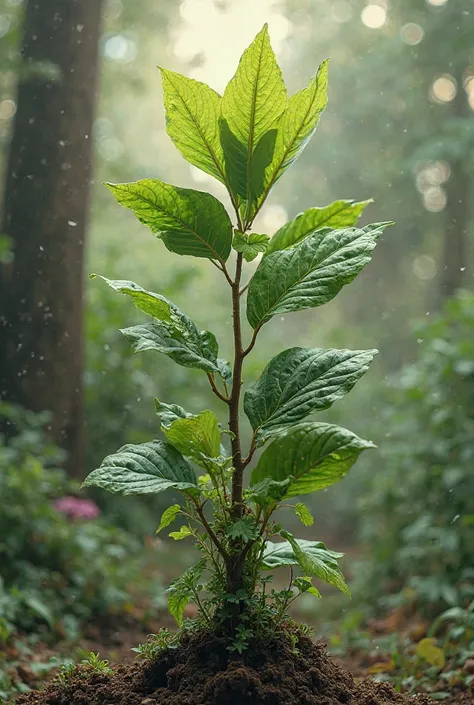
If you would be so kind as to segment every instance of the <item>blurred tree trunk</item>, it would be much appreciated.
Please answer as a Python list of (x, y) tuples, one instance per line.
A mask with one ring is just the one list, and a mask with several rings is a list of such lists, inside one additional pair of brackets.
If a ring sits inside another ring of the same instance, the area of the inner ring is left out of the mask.
[(91, 181), (92, 127), (97, 82), (102, 0), (28, 0), (25, 10), (16, 111), (5, 186), (2, 232), (13, 241), (13, 262), (0, 269), (0, 398), (35, 411), (48, 410), (53, 414), (50, 429), (52, 439), (68, 452), (68, 471), (77, 476), (83, 475), (83, 412), (82, 389), (83, 355), (83, 257)]
[[(443, 254), (439, 298), (441, 304), (447, 299), (452, 297), (461, 286), (464, 279), (467, 266), (468, 250), (467, 238), (470, 215), (470, 205), (472, 198), (472, 183), (469, 173), (468, 162), (470, 158), (470, 154), (452, 159), (450, 164), (451, 172), (450, 177), (446, 185), (447, 200), (445, 229), (443, 245)], [(459, 119), (468, 118), (470, 110), (468, 103), (466, 92), (463, 87), (463, 73), (461, 69), (456, 77), (457, 83), (457, 93), (453, 103), (453, 117)]]

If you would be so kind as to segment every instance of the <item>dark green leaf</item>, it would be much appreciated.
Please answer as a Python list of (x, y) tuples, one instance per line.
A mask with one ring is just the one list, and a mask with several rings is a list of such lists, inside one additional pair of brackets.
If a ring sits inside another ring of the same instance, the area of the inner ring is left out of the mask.
[(122, 495), (152, 493), (157, 493), (171, 488), (183, 491), (190, 490), (198, 490), (194, 471), (189, 464), (175, 448), (169, 444), (157, 440), (137, 445), (125, 445), (114, 454), (107, 456), (103, 461), (99, 468), (91, 472), (83, 483), (84, 486), (96, 486)]
[(221, 140), (224, 149), (227, 177), (231, 184), (233, 191), (249, 204), (263, 189), (264, 170), (271, 162), (275, 143), (277, 120), (286, 108), (286, 90), (280, 70), (270, 43), (266, 24), (242, 56), (236, 73), (227, 86), (222, 101)]
[(188, 418), (194, 415), (186, 411), (181, 407), (175, 404), (166, 404), (161, 402), (156, 398), (154, 398), (155, 408), (161, 424), (164, 428), (168, 428), (177, 418)]
[(280, 482), (275, 481), (270, 478), (265, 478), (263, 481), (255, 484), (247, 491), (249, 499), (257, 504), (261, 506), (269, 507), (277, 504), (285, 494), (291, 482), (290, 477)]
[(149, 227), (164, 243), (169, 250), (178, 254), (212, 259), (224, 262), (230, 254), (232, 239), (232, 225), (224, 206), (212, 195), (199, 191), (172, 186), (156, 179), (149, 178), (137, 182), (122, 184), (106, 184), (121, 205), (132, 210), (140, 221)]
[(334, 230), (327, 228), (313, 234), (293, 248), (278, 251), (264, 257), (250, 283), (247, 301), (247, 318), (253, 328), (259, 327), (275, 315), (319, 306), (333, 299), (343, 286), (351, 282), (370, 260), (372, 252), (380, 235), (389, 223), (372, 224), (362, 229), (351, 228)]
[(281, 483), (288, 478), (291, 480), (283, 498), (288, 498), (311, 493), (325, 488), (337, 482), (346, 475), (363, 450), (376, 447), (372, 442), (363, 440), (353, 433), (340, 427), (325, 423), (307, 422), (295, 426), (284, 436), (278, 438), (264, 451), (251, 475), (251, 486), (256, 485), (268, 478)]
[(377, 351), (373, 350), (363, 351), (291, 348), (274, 357), (264, 370), (260, 378), (246, 392), (244, 398), (244, 409), (254, 430), (257, 431), (257, 439), (261, 444), (268, 436), (277, 434), (304, 418), (310, 413), (328, 408), (338, 399), (347, 394), (368, 369), (369, 365)]
[(190, 457), (197, 462), (201, 464), (203, 458), (214, 458), (220, 455), (220, 432), (217, 418), (212, 411), (206, 410), (195, 416), (189, 416), (186, 418), (179, 418), (175, 420), (168, 426), (164, 426), (163, 430), (169, 442), (183, 454)]
[(221, 97), (211, 88), (205, 84), (171, 71), (161, 68), (166, 114), (166, 125), (168, 134), (187, 161), (225, 183), (225, 173), (224, 158), (219, 136), (219, 121), (221, 105)]
[(316, 577), (339, 589), (350, 598), (351, 596), (343, 575), (333, 554), (324, 547), (324, 549), (308, 549), (300, 544), (303, 542), (297, 540), (288, 532), (281, 532), (282, 537), (286, 538), (290, 544), (297, 562), (303, 571), (305, 575)]
[(266, 251), (266, 255), (278, 250), (286, 249), (291, 247), (324, 227), (328, 227), (333, 229), (354, 226), (364, 210), (372, 201), (356, 202), (352, 200), (339, 200), (325, 207), (309, 209), (301, 213), (277, 231), (271, 240)]
[(258, 530), (254, 518), (249, 515), (238, 520), (231, 525), (227, 531), (227, 535), (232, 539), (240, 539), (245, 542), (256, 539), (258, 536)]
[[(278, 567), (285, 566), (297, 565), (298, 561), (296, 557), (292, 546), (288, 541), (276, 542), (266, 541), (262, 565), (264, 569), (274, 569)], [(325, 544), (319, 541), (311, 541), (300, 539), (295, 540), (303, 552), (319, 558), (323, 553), (332, 565), (337, 564), (337, 560), (343, 557), (344, 554), (328, 550)]]
[(161, 518), (160, 523), (156, 531), (156, 535), (157, 534), (170, 525), (175, 519), (182, 509), (178, 503), (167, 508), (163, 513)]

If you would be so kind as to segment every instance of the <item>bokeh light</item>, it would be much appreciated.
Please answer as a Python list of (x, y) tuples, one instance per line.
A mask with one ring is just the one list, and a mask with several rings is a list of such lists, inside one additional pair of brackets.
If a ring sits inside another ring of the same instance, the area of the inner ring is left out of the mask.
[(373, 29), (377, 29), (382, 27), (385, 23), (387, 19), (387, 12), (385, 8), (377, 4), (369, 4), (362, 10), (361, 17), (362, 22), (369, 28)]
[(16, 111), (16, 103), (12, 100), (6, 99), (0, 102), (0, 120), (7, 120), (11, 119), (14, 115)]
[(441, 212), (446, 207), (447, 203), (447, 198), (444, 190), (440, 187), (430, 187), (424, 192), (423, 197), (423, 202), (425, 209), (431, 212), (436, 213)]
[(435, 79), (430, 89), (430, 97), (434, 102), (443, 103), (451, 102), (455, 98), (457, 91), (457, 83), (453, 76), (449, 74), (443, 74)]
[(422, 280), (428, 280), (432, 279), (436, 275), (437, 269), (436, 263), (432, 257), (425, 254), (423, 254), (416, 257), (412, 262), (412, 270), (416, 277)]
[(442, 6), (446, 4), (448, 0), (427, 0), (428, 4), (432, 5), (433, 6)]
[(407, 23), (401, 28), (400, 32), (400, 36), (403, 42), (409, 45), (414, 46), (420, 43), (423, 39), (424, 35), (424, 31), (422, 27), (418, 24), (414, 23)]

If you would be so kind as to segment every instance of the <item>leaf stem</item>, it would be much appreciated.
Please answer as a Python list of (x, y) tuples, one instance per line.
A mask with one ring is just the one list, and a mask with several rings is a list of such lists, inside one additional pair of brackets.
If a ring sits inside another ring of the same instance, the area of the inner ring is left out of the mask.
[(242, 272), (243, 254), (238, 252), (237, 257), (235, 277), (232, 287), (232, 308), (234, 335), (234, 354), (233, 383), (229, 406), (229, 428), (233, 435), (231, 444), (234, 470), (232, 481), (232, 514), (235, 520), (241, 518), (243, 511), (243, 470), (239, 423), (239, 407), (242, 382), (242, 368), (244, 356), (242, 348), (242, 339), (240, 309), (240, 297), (239, 292)]
[(209, 536), (226, 563), (229, 561), (229, 556), (227, 552), (222, 545), (206, 518), (204, 514), (202, 506), (197, 499), (193, 498), (194, 503), (198, 514), (204, 527), (209, 535)]
[(242, 353), (244, 358), (251, 352), (254, 347), (255, 346), (258, 334), (263, 324), (261, 321), (254, 330), (252, 338), (250, 343), (246, 349)]
[(229, 404), (230, 400), (230, 398), (222, 394), (217, 387), (215, 381), (214, 376), (212, 373), (208, 373), (207, 375), (212, 389), (215, 395), (224, 402), (228, 404)]

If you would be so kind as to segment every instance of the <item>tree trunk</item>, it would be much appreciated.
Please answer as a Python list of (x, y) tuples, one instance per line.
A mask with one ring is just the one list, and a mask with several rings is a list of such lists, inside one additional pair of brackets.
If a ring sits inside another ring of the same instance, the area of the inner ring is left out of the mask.
[(0, 398), (35, 411), (48, 410), (53, 414), (50, 429), (52, 439), (68, 452), (67, 469), (76, 476), (83, 475), (83, 413), (82, 390), (83, 353), (83, 256), (91, 179), (92, 127), (98, 71), (98, 53), (102, 0), (28, 0), (25, 12), (16, 112), (5, 187), (2, 233), (9, 236), (13, 243), (13, 262), (0, 269)]

